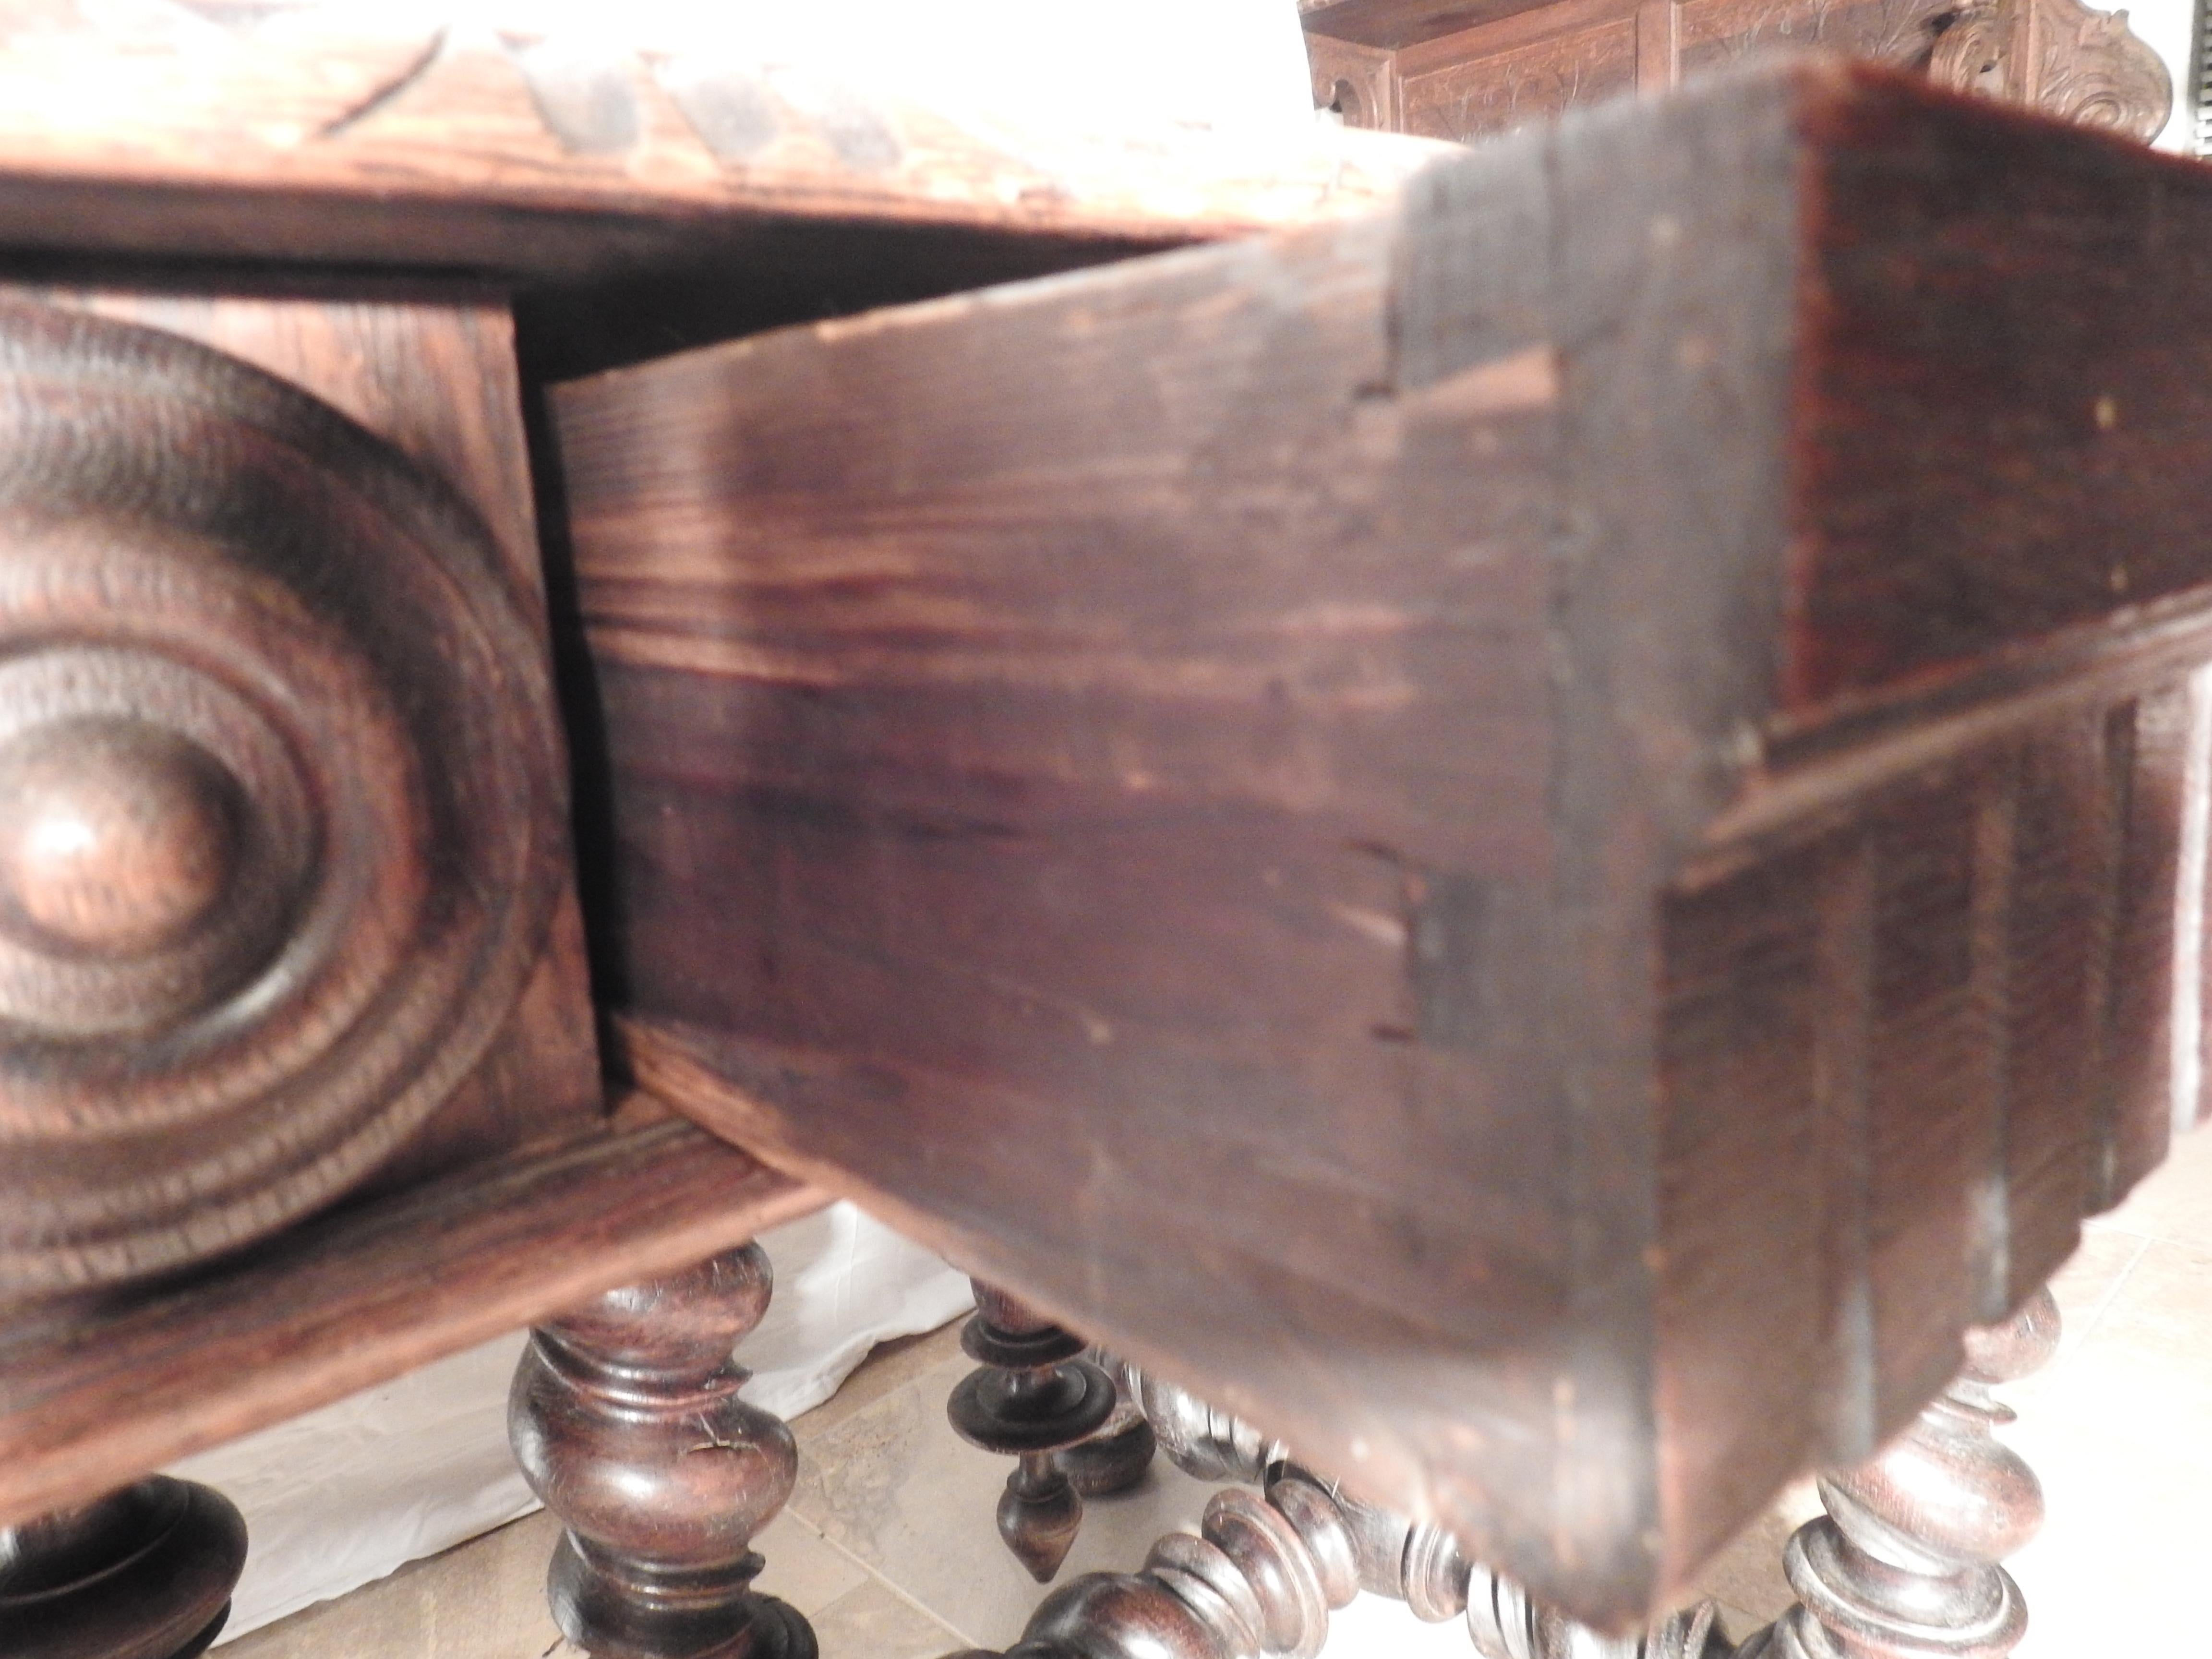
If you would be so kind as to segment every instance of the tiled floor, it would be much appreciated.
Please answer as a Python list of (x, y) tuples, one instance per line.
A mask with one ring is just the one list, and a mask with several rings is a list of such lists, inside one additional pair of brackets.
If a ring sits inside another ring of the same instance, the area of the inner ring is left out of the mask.
[[(2065, 1324), (2059, 1353), (2045, 1370), (2002, 1390), (2021, 1417), (2004, 1436), (2031, 1462), (2043, 1482), (2049, 1516), (2042, 1534), (2008, 1564), (2029, 1604), (2032, 1626), (2014, 1659), (2162, 1658), (2212, 1652), (2194, 1579), (2212, 1534), (2206, 1495), (2212, 1492), (2212, 1129), (2183, 1139), (2168, 1162), (2118, 1211), (2089, 1223), (2082, 1247), (2052, 1283)], [(1708, 1573), (1711, 1593), (1765, 1620), (1786, 1605), (1790, 1595), (1778, 1573), (1779, 1547), (1790, 1527), (1771, 1514)], [(1778, 1510), (1809, 1515), (1817, 1502), (1807, 1490), (1787, 1495)]]
[[(2010, 1437), (2044, 1477), (2051, 1516), (2043, 1535), (2014, 1561), (2034, 1621), (2016, 1659), (2191, 1654), (2205, 1650), (2192, 1577), (2211, 1528), (2201, 1519), (2212, 1484), (2212, 1131), (2191, 1138), (2123, 1210), (2099, 1221), (2055, 1285), (2068, 1326), (2052, 1367), (2008, 1391), (2024, 1417)], [(950, 1330), (881, 1352), (829, 1403), (796, 1422), (805, 1472), (789, 1510), (758, 1542), (770, 1565), (761, 1583), (812, 1618), (825, 1659), (925, 1659), (972, 1645), (1006, 1647), (1040, 1594), (996, 1542), (992, 1514), (1006, 1465), (958, 1443), (945, 1423), (944, 1398), (967, 1365)], [(231, 1659), (562, 1659), (569, 1655), (542, 1609), (542, 1579), (555, 1528), (541, 1514), (241, 1639), (222, 1650)], [(1208, 1490), (1162, 1463), (1136, 1494), (1094, 1504), (1066, 1571), (1133, 1567), (1160, 1531), (1196, 1521)], [(1790, 1598), (1778, 1571), (1783, 1539), (1814, 1500), (1795, 1491), (1716, 1565), (1706, 1579), (1735, 1635), (1777, 1613)], [(1365, 1599), (1338, 1616), (1328, 1659), (1465, 1659), (1471, 1650), (1461, 1629), (1422, 1626), (1401, 1607)]]

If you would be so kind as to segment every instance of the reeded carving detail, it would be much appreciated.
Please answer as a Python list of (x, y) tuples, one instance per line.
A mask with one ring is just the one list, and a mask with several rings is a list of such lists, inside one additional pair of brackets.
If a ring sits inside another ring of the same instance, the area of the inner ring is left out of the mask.
[(667, 1278), (612, 1291), (533, 1332), (510, 1393), (509, 1432), (518, 1461), (534, 1491), (566, 1526), (549, 1571), (549, 1599), (562, 1632), (598, 1659), (815, 1659), (812, 1630), (786, 1605), (750, 1589), (763, 1564), (750, 1542), (786, 1504), (796, 1479), (797, 1448), (782, 1422), (738, 1398), (749, 1373), (732, 1358), (735, 1344), (761, 1322), (773, 1287), (769, 1260), (757, 1245), (745, 1245)]
[(1477, 1567), (1469, 1586), (1468, 1627), (1475, 1650), (1485, 1659), (1727, 1659), (1731, 1649), (1717, 1621), (1717, 1606), (1707, 1601), (1672, 1615), (1643, 1634), (1616, 1638), (1602, 1636), (1565, 1618), (1555, 1609), (1531, 1602), (1517, 1585)]
[(1136, 1396), (1158, 1438), (1159, 1448), (1178, 1468), (1200, 1480), (1262, 1484), (1271, 1467), (1287, 1459), (1288, 1449), (1246, 1422), (1202, 1401), (1188, 1391), (1125, 1363), (1125, 1386)]
[(1728, 1650), (1710, 1602), (1674, 1616), (1641, 1636), (1607, 1639), (1528, 1600), (1517, 1586), (1468, 1561), (1451, 1534), (1364, 1503), (1290, 1461), (1284, 1443), (1125, 1362), (1113, 1361), (1121, 1382), (1141, 1402), (1164, 1451), (1188, 1474), (1265, 1486), (1265, 1498), (1239, 1489), (1216, 1493), (1195, 1535), (1177, 1532), (1158, 1540), (1136, 1575), (1091, 1574), (1057, 1590), (1037, 1608), (1019, 1645), (1000, 1656), (973, 1650), (957, 1659), (1256, 1659), (1261, 1654), (1314, 1659), (1327, 1642), (1330, 1614), (1360, 1590), (1403, 1601), (1425, 1622), (1443, 1623), (1465, 1616), (1472, 1643), (1483, 1659), (1724, 1659)]
[(1115, 1413), (1118, 1395), (1112, 1377), (1085, 1358), (1085, 1342), (995, 1287), (974, 1281), (977, 1313), (962, 1330), (963, 1348), (980, 1365), (957, 1386), (947, 1405), (954, 1431), (980, 1449), (1018, 1457), (998, 1508), (998, 1528), (1008, 1548), (1038, 1582), (1048, 1583), (1055, 1576), (1081, 1527), (1082, 1496), (1054, 1455), (1097, 1434)]
[(2017, 1585), (1998, 1563), (2030, 1540), (2044, 1517), (2041, 1488), (2027, 1465), (1991, 1432), (2014, 1415), (1990, 1393), (1993, 1385), (2026, 1376), (2046, 1363), (2058, 1344), (2059, 1315), (2048, 1291), (2040, 1291), (2009, 1321), (1967, 1333), (1966, 1367), (1948, 1389), (1874, 1459), (1850, 1473), (1822, 1480), (1819, 1487), (1828, 1513), (1801, 1528), (1790, 1542), (1784, 1566), (1800, 1605), (1743, 1646), (1738, 1659), (1997, 1659), (2013, 1650), (2027, 1629), (2027, 1611)]
[(18, 1659), (192, 1659), (220, 1635), (248, 1550), (245, 1523), (235, 1506), (208, 1486), (156, 1475), (109, 1494), (97, 1501), (0, 1530), (0, 1650)]
[(317, 398), (215, 350), (154, 330), (20, 302), (0, 305), (0, 1295), (124, 1280), (199, 1260), (277, 1228), (366, 1175), (441, 1103), (498, 1031), (536, 963), (564, 869), (563, 766), (543, 644), (479, 523), (439, 482)]

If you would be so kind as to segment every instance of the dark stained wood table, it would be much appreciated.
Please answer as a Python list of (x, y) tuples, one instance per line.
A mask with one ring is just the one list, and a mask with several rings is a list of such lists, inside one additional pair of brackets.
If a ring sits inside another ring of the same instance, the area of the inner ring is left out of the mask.
[[(1999, 1561), (2033, 1526), (2033, 1480), (1991, 1440), (1989, 1385), (2031, 1370), (2056, 1338), (2042, 1280), (2203, 1108), (2203, 799), (2212, 769), (2212, 539), (2197, 501), (2212, 434), (2212, 174), (2115, 137), (1834, 61), (1735, 74), (1466, 152), (1333, 129), (1269, 158), (1200, 134), (1156, 148), (994, 147), (916, 104), (805, 109), (726, 65), (607, 62), (586, 75), (540, 46), (223, 7), (204, 31), (123, 50), (92, 10), (1, 9), (0, 468), (0, 1648), (43, 1659), (184, 1659), (214, 1637), (247, 1540), (222, 1499), (152, 1470), (521, 1322), (538, 1326), (514, 1396), (518, 1455), (568, 1531), (550, 1576), (563, 1629), (605, 1659), (805, 1659), (805, 1622), (749, 1589), (793, 1468), (788, 1433), (738, 1400), (730, 1349), (767, 1305), (758, 1229), (850, 1194), (981, 1276), (960, 1429), (1015, 1460), (1001, 1528), (1048, 1578), (1093, 1490), (1167, 1455), (1246, 1483), (1130, 1576), (1078, 1579), (1046, 1600), (1021, 1659), (1310, 1654), (1361, 1586), (1467, 1624), (1485, 1659), (1713, 1659), (1727, 1644), (1683, 1595), (1703, 1561), (1798, 1473), (1838, 1469), (1790, 1569), (1805, 1603), (1743, 1656), (2002, 1654), (2021, 1613)], [(94, 76), (113, 120), (71, 125), (43, 83)]]
[(744, 1146), (867, 1204), (1085, 1333), (1255, 1422), (1365, 1498), (1435, 1523), (1542, 1600), (1604, 1625), (1661, 1610), (1796, 1471), (1862, 1462), (1945, 1389), (1969, 1329), (2006, 1321), (2203, 1106), (2200, 943), (2212, 532), (2199, 514), (2212, 173), (2112, 140), (1858, 70), (1759, 73), (1500, 143), (1419, 179), (1395, 215), (740, 342), (563, 385), (552, 398), (605, 751), (619, 1041), (646, 1086)]
[[(1188, 133), (1154, 147), (1043, 135), (980, 137), (924, 100), (829, 106), (781, 92), (761, 67), (674, 50), (585, 64), (542, 33), (500, 34), (428, 17), (309, 3), (112, 9), (0, 0), (0, 1650), (31, 1659), (182, 1656), (216, 1634), (246, 1540), (216, 1495), (144, 1478), (180, 1457), (535, 1320), (550, 1319), (621, 1285), (680, 1280), (827, 1195), (673, 1118), (668, 1109), (603, 1074), (570, 844), (568, 753), (589, 759), (571, 629), (550, 630), (540, 538), (557, 550), (558, 465), (532, 437), (548, 380), (782, 323), (1340, 216), (1384, 201), (1433, 147), (1379, 135), (1319, 133), (1271, 149)], [(732, 1290), (724, 1334), (744, 1328), (743, 1268), (708, 1280)], [(556, 558), (551, 616), (574, 621)]]

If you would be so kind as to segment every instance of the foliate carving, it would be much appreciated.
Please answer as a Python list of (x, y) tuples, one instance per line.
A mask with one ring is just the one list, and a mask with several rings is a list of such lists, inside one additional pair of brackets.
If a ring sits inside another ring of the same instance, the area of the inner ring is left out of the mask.
[(2023, 103), (2061, 118), (2148, 141), (2159, 134), (2172, 112), (2172, 79), (2156, 52), (2129, 30), (2126, 11), (2099, 11), (2074, 0), (1969, 0), (1969, 3), (1935, 20), (1941, 28), (1929, 57), (1928, 73), (1936, 83), (2001, 100)]
[(210, 349), (150, 330), (26, 304), (0, 304), (0, 1295), (114, 1281), (191, 1262), (270, 1231), (335, 1195), (375, 1165), (441, 1103), (500, 1028), (534, 964), (565, 867), (562, 762), (544, 647), (474, 518), (402, 455), (304, 392)]
[(2156, 137), (2169, 118), (2173, 98), (2170, 75), (2157, 53), (2129, 30), (2126, 10), (2106, 12), (2087, 8), (2076, 0), (2025, 0), (2034, 9), (2030, 33), (2038, 51), (2036, 106), (2051, 114), (2081, 125), (2121, 132), (2146, 142)]
[(2002, 1659), (2025, 1633), (2027, 1615), (2017, 1585), (1998, 1563), (2029, 1541), (2043, 1519), (2042, 1492), (2031, 1469), (1991, 1432), (2014, 1415), (1990, 1393), (1992, 1385), (2027, 1375), (2047, 1361), (2058, 1342), (2058, 1310), (2045, 1290), (2001, 1325), (1968, 1332), (1966, 1369), (1905, 1431), (1867, 1464), (1819, 1484), (1828, 1513), (1801, 1528), (1790, 1542), (1784, 1567), (1800, 1604), (1740, 1650), (1744, 1659)]
[(2000, 0), (1974, 0), (1949, 15), (1929, 55), (1927, 76), (1937, 84), (2003, 100), (2013, 94), (2008, 70), (2015, 23), (2011, 6)]
[(1681, 73), (1692, 75), (1777, 50), (1817, 49), (1914, 71), (1928, 71), (1934, 49), (1975, 11), (1993, 0), (1869, 0), (1848, 6), (1807, 5), (1802, 0), (1725, 0), (1723, 3), (1684, 9), (1679, 60)]
[(246, 1561), (247, 1540), (244, 1520), (230, 1501), (209, 1487), (157, 1475), (86, 1504), (0, 1530), (0, 1649), (15, 1659), (192, 1659), (212, 1643), (228, 1619), (231, 1594)]
[(757, 1326), (768, 1308), (773, 1282), (766, 1254), (752, 1244), (720, 1255), (681, 1274), (611, 1292), (533, 1332), (510, 1394), (509, 1432), (518, 1461), (534, 1491), (566, 1526), (549, 1571), (549, 1597), (562, 1633), (596, 1659), (816, 1659), (811, 1628), (786, 1605), (750, 1588), (764, 1564), (750, 1542), (786, 1503), (795, 1480), (798, 1452), (787, 1426), (738, 1396), (749, 1375), (732, 1357), (736, 1342)]
[(1687, 44), (1683, 62), (1691, 70), (1774, 46), (1815, 46), (1925, 73), (1935, 84), (2003, 101), (2023, 104), (2064, 119), (2122, 132), (2148, 142), (2164, 127), (2173, 103), (2170, 78), (2157, 53), (2129, 30), (2126, 11), (2103, 12), (2073, 0), (1886, 0), (1844, 8), (1805, 5), (1792, 0), (1729, 9), (1725, 30)]
[(1118, 1401), (1114, 1380), (1097, 1365), (1082, 1358), (1086, 1343), (1000, 1290), (975, 1281), (976, 1314), (963, 1329), (963, 1349), (980, 1364), (955, 1389), (947, 1405), (951, 1423), (962, 1437), (986, 1450), (1015, 1455), (1018, 1461), (998, 1505), (998, 1528), (1008, 1548), (1039, 1583), (1054, 1578), (1081, 1528), (1082, 1497), (1054, 1455), (1097, 1433), (1114, 1413)]

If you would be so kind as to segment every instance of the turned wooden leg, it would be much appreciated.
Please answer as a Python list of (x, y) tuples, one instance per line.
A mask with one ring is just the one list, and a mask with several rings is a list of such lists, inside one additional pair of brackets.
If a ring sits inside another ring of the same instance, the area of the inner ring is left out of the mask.
[(1103, 1425), (1085, 1439), (1053, 1454), (1054, 1462), (1081, 1498), (1089, 1498), (1121, 1493), (1133, 1488), (1145, 1475), (1157, 1450), (1157, 1437), (1138, 1395), (1139, 1375), (1133, 1367), (1100, 1349), (1091, 1348), (1083, 1357), (1099, 1366), (1113, 1382), (1116, 1392), (1114, 1408)]
[(1469, 1563), (1450, 1534), (1362, 1503), (1285, 1459), (1281, 1443), (1173, 1386), (1133, 1372), (1127, 1379), (1170, 1457), (1183, 1468), (1221, 1469), (1231, 1478), (1265, 1481), (1265, 1498), (1241, 1489), (1218, 1492), (1207, 1505), (1199, 1534), (1172, 1533), (1157, 1541), (1138, 1573), (1085, 1575), (1055, 1591), (1038, 1607), (1017, 1647), (996, 1656), (972, 1650), (956, 1659), (1256, 1659), (1261, 1655), (1315, 1659), (1326, 1644), (1332, 1613), (1363, 1590), (1406, 1601), (1419, 1618), (1437, 1623), (1465, 1616), (1472, 1644), (1481, 1659), (1727, 1659), (1711, 1602), (1673, 1616), (1640, 1635), (1606, 1638), (1528, 1601), (1512, 1583)]
[[(1015, 1648), (1000, 1656), (972, 1650), (957, 1659), (1254, 1659), (1261, 1654), (1315, 1659), (1328, 1637), (1328, 1614), (1360, 1589), (1402, 1600), (1430, 1622), (1463, 1616), (1481, 1659), (1725, 1659), (1730, 1652), (1710, 1601), (1674, 1614), (1641, 1634), (1606, 1638), (1530, 1600), (1516, 1584), (1467, 1560), (1449, 1534), (1363, 1504), (1293, 1464), (1255, 1430), (1177, 1389), (1133, 1374), (1128, 1378), (1169, 1456), (1181, 1467), (1267, 1482), (1265, 1501), (1241, 1490), (1219, 1492), (1208, 1505), (1199, 1536), (1175, 1533), (1157, 1542), (1139, 1573), (1085, 1575), (1045, 1598)], [(2039, 1292), (2009, 1321), (1967, 1333), (1966, 1369), (1905, 1432), (1865, 1466), (1820, 1482), (1828, 1512), (1792, 1537), (1785, 1566), (1800, 1605), (1735, 1651), (1734, 1659), (2004, 1659), (2024, 1634), (2027, 1613), (2017, 1586), (1998, 1563), (2031, 1538), (2042, 1519), (2042, 1495), (2032, 1471), (1991, 1432), (2013, 1415), (1990, 1391), (2044, 1364), (2057, 1346), (2058, 1313), (2048, 1292)]]
[[(1209, 1502), (1198, 1535), (1176, 1532), (1159, 1539), (1135, 1574), (1087, 1574), (1054, 1591), (1037, 1608), (1018, 1645), (1000, 1656), (971, 1650), (957, 1659), (1254, 1659), (1260, 1655), (1316, 1659), (1326, 1644), (1332, 1611), (1346, 1606), (1360, 1589), (1406, 1600), (1422, 1618), (1437, 1621), (1468, 1613), (1470, 1635), (1482, 1659), (1720, 1659), (1724, 1653), (1710, 1604), (1675, 1616), (1643, 1636), (1606, 1639), (1504, 1592), (1504, 1583), (1471, 1567), (1447, 1534), (1359, 1503), (1291, 1464), (1277, 1468), (1262, 1497), (1242, 1488), (1220, 1492)], [(1471, 1607), (1470, 1584), (1481, 1593)]]
[(1159, 1448), (1177, 1468), (1198, 1480), (1263, 1485), (1272, 1467), (1288, 1460), (1288, 1448), (1231, 1413), (1218, 1409), (1179, 1387), (1127, 1366), (1127, 1384), (1155, 1431)]
[(215, 1641), (228, 1615), (230, 1596), (246, 1559), (246, 1528), (236, 1507), (212, 1488), (167, 1477), (152, 1477), (88, 1504), (0, 1530), (0, 1651), (12, 1659), (191, 1659)]
[(1054, 1455), (1097, 1432), (1114, 1413), (1117, 1401), (1115, 1382), (1100, 1367), (1081, 1358), (1085, 1342), (1002, 1291), (976, 1280), (974, 1288), (978, 1311), (963, 1330), (963, 1348), (981, 1366), (957, 1384), (947, 1405), (955, 1431), (981, 1449), (1018, 1458), (998, 1507), (998, 1530), (1009, 1549), (1040, 1583), (1054, 1578), (1080, 1528), (1082, 1497)]
[(2014, 1415), (1990, 1394), (1992, 1385), (2026, 1376), (2046, 1363), (2057, 1345), (2060, 1316), (2045, 1290), (2005, 1322), (1967, 1333), (1966, 1367), (1945, 1392), (1869, 1462), (1819, 1483), (1827, 1513), (1801, 1528), (1790, 1541), (1784, 1567), (1800, 1604), (1740, 1649), (1739, 1659), (2001, 1659), (2016, 1646), (2027, 1627), (2027, 1611), (2017, 1584), (1998, 1563), (2029, 1541), (2043, 1519), (2043, 1496), (2033, 1471), (1991, 1431)]
[(748, 1373), (732, 1358), (734, 1344), (758, 1324), (769, 1304), (772, 1278), (765, 1253), (750, 1244), (666, 1278), (611, 1292), (533, 1332), (510, 1394), (509, 1431), (518, 1459), (533, 1489), (567, 1528), (549, 1570), (549, 1599), (562, 1632), (598, 1659), (815, 1659), (812, 1630), (788, 1607), (750, 1589), (763, 1564), (750, 1541), (786, 1503), (796, 1479), (797, 1448), (783, 1423), (737, 1397)]

